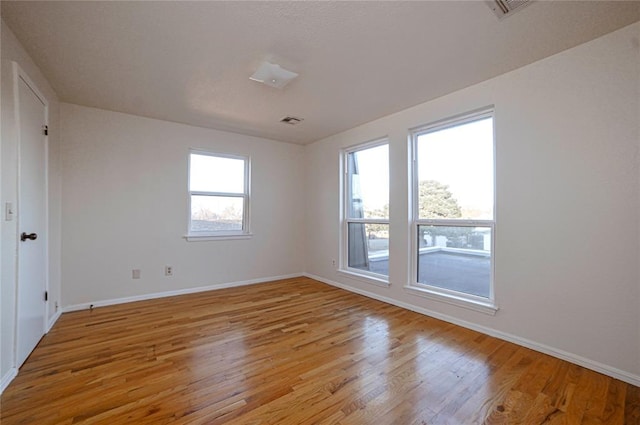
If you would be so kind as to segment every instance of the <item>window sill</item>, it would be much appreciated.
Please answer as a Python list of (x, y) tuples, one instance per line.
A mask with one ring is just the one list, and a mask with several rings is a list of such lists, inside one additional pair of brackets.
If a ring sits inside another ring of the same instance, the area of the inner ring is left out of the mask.
[(197, 234), (189, 234), (184, 236), (185, 239), (190, 242), (210, 241), (229, 240), (238, 240), (251, 239), (254, 234), (248, 233), (244, 233), (240, 234), (222, 234), (218, 235), (210, 234), (199, 235)]
[(379, 277), (373, 275), (356, 272), (349, 269), (339, 269), (337, 272), (341, 275), (350, 278), (362, 281), (367, 283), (386, 288), (390, 286), (389, 281)]
[(491, 300), (482, 301), (465, 297), (464, 294), (456, 295), (443, 292), (436, 289), (430, 289), (426, 287), (421, 287), (408, 285), (404, 288), (411, 294), (423, 297), (461, 307), (493, 316), (499, 309), (497, 305)]

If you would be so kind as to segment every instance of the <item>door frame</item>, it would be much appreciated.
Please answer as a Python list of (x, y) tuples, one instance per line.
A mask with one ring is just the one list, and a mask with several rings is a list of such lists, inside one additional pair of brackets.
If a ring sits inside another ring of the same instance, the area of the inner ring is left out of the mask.
[[(14, 107), (17, 148), (17, 168), (16, 191), (17, 200), (16, 215), (16, 242), (15, 279), (15, 297), (13, 357), (13, 364), (17, 369), (18, 327), (18, 319), (20, 280), (20, 214), (23, 194), (21, 192), (20, 185), (22, 177), (21, 162), (22, 157), (21, 150), (22, 143), (21, 136), (20, 98), (19, 87), (21, 79), (44, 105), (44, 125), (49, 126), (49, 104), (48, 100), (33, 81), (17, 62), (12, 61), (13, 75)], [(44, 220), (44, 250), (45, 254), (44, 291), (49, 292), (49, 269), (50, 265), (49, 250), (49, 136), (44, 134), (44, 153), (45, 157), (44, 182), (45, 205)], [(42, 326), (43, 335), (49, 332), (48, 320), (50, 307), (48, 300), (44, 304), (44, 318)]]

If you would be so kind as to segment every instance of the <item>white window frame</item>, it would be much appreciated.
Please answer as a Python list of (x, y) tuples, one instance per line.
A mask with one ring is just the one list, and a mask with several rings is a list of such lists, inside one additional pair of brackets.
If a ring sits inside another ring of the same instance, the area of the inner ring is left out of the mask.
[(386, 145), (389, 146), (389, 141), (388, 137), (384, 137), (343, 149), (341, 150), (341, 173), (342, 179), (341, 186), (342, 190), (341, 223), (341, 237), (339, 272), (344, 275), (375, 285), (389, 287), (389, 276), (355, 268), (348, 266), (349, 241), (348, 238), (349, 234), (348, 227), (349, 223), (376, 224), (382, 224), (390, 226), (390, 220), (377, 218), (370, 219), (364, 218), (349, 218), (349, 207), (351, 200), (351, 196), (352, 188), (350, 184), (348, 161), (351, 153)]
[[(409, 293), (420, 296), (492, 315), (498, 310), (495, 300), (494, 287), (495, 264), (496, 190), (496, 145), (495, 112), (493, 106), (489, 107), (434, 122), (410, 130), (411, 185), (410, 189), (411, 233), (410, 241), (411, 245), (410, 252), (410, 278), (405, 288)], [(420, 219), (419, 214), (418, 144), (418, 138), (422, 135), (466, 124), (491, 117), (493, 124), (493, 218), (489, 220), (445, 219)], [(422, 225), (448, 226), (463, 227), (488, 227), (491, 231), (490, 278), (489, 287), (489, 297), (487, 298), (418, 282), (418, 251), (419, 227)]]
[[(188, 185), (188, 223), (186, 239), (190, 241), (224, 240), (233, 239), (247, 239), (251, 237), (250, 226), (250, 190), (251, 162), (249, 156), (224, 153), (219, 153), (201, 149), (190, 149), (188, 156), (187, 185)], [(235, 159), (244, 161), (244, 188), (243, 192), (223, 192), (191, 191), (191, 159), (193, 154), (230, 159)], [(193, 196), (204, 196), (237, 197), (243, 199), (243, 212), (242, 229), (234, 231), (223, 230), (221, 231), (193, 231), (191, 220), (191, 205)]]

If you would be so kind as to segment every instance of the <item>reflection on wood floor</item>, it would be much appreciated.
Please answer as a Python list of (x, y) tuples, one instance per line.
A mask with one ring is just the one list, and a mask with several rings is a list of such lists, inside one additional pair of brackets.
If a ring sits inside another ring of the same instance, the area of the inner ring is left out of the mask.
[(44, 338), (2, 396), (1, 425), (20, 424), (261, 424), (640, 424), (640, 389), (581, 367), (479, 333), (322, 284), (306, 277), (269, 283), (100, 308), (64, 314)]

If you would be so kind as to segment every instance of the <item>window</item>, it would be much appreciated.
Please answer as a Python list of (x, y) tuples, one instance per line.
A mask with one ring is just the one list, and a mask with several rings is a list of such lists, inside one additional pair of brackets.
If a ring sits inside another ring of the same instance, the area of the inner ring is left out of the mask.
[(345, 176), (344, 183), (343, 242), (342, 270), (369, 278), (375, 281), (388, 282), (389, 266), (389, 163), (388, 144), (385, 140), (369, 143), (344, 151), (343, 157)]
[(218, 154), (200, 151), (191, 151), (189, 161), (189, 188), (190, 206), (188, 239), (192, 238), (247, 237), (249, 233), (249, 157)]
[(424, 127), (412, 132), (413, 156), (413, 250), (413, 277), (410, 287), (435, 298), (476, 308), (495, 312), (492, 279), (492, 271), (494, 231), (494, 145), (493, 110), (488, 110)]

